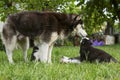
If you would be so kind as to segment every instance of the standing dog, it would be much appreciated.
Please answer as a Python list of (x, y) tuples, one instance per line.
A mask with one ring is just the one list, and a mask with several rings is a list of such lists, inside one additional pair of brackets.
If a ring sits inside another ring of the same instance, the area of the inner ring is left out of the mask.
[(113, 61), (114, 62), (118, 62), (118, 61), (106, 52), (102, 50), (95, 48), (92, 46), (92, 42), (87, 38), (83, 38), (81, 41), (80, 48), (80, 56), (73, 58), (63, 57), (61, 60), (61, 62), (68, 63), (68, 62), (71, 63), (79, 63), (83, 61), (96, 62), (94, 61), (103, 62), (108, 62)]
[(12, 51), (14, 50), (15, 46), (18, 41), (17, 37), (19, 36), (17, 35), (23, 35), (24, 37), (18, 40), (21, 40), (18, 42), (22, 43), (23, 51), (25, 60), (27, 59), (27, 51), (29, 44), (28, 38), (32, 38), (34, 41), (35, 46), (39, 47), (38, 48), (37, 52), (33, 53), (32, 55), (36, 61), (40, 60), (42, 62), (46, 62), (51, 63), (51, 54), (54, 43), (58, 38), (60, 38), (62, 39), (68, 35), (73, 32), (79, 35), (80, 36), (86, 36), (87, 34), (83, 28), (83, 23), (81, 19), (80, 20), (80, 16), (72, 14), (57, 13), (53, 12), (37, 12), (31, 11), (33, 12), (25, 11), (27, 12), (22, 12), (10, 15), (7, 19), (4, 25), (2, 35), (2, 39), (5, 46), (7, 56), (10, 63), (13, 63), (12, 54), (13, 54)]

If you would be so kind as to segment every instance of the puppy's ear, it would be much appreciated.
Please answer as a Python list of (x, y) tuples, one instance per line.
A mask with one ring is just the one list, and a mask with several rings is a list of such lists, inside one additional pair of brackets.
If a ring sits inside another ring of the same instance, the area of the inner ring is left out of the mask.
[(81, 45), (84, 45), (85, 46), (89, 44), (87, 42), (83, 40), (81, 43)]
[(92, 45), (92, 43), (89, 39), (88, 44), (91, 45)]

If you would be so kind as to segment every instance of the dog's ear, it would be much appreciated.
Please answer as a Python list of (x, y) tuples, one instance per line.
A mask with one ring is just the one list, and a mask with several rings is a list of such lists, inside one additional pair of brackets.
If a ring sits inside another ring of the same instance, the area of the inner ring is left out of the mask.
[(81, 43), (81, 45), (87, 46), (92, 45), (92, 43), (89, 39), (85, 38), (87, 39), (82, 39), (80, 43)]
[(83, 24), (83, 22), (80, 15), (76, 15), (74, 19), (74, 23), (78, 23)]
[(77, 21), (81, 20), (81, 15), (73, 14), (72, 13), (71, 17), (74, 23), (74, 21)]
[(80, 15), (77, 15), (77, 17), (76, 15), (74, 19), (75, 21), (78, 20), (76, 21), (80, 20), (81, 20), (81, 19)]
[(84, 39), (83, 38), (80, 42), (81, 45), (86, 45), (86, 40)]
[(92, 43), (89, 39), (87, 42), (88, 45), (92, 45)]
[[(73, 30), (76, 26), (76, 25), (81, 24), (83, 26), (83, 22), (80, 15), (73, 14), (71, 15), (72, 19), (70, 28)], [(82, 27), (82, 28), (83, 28), (84, 27)]]

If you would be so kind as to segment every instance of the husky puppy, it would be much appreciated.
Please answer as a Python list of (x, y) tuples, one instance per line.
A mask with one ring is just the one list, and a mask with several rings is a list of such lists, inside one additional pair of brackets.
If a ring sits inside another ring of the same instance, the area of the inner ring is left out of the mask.
[(96, 61), (97, 60), (99, 62), (111, 62), (109, 61), (117, 62), (117, 60), (111, 56), (111, 55), (104, 51), (93, 47), (92, 44), (92, 43), (89, 39), (85, 38), (83, 38), (81, 42), (80, 51), (80, 60), (81, 62), (85, 60), (92, 62)]
[[(104, 51), (93, 47), (92, 44), (92, 42), (88, 39), (90, 38), (85, 38), (87, 37), (83, 38), (81, 41), (80, 48), (80, 56), (72, 58), (64, 57), (61, 58), (61, 62), (68, 63), (68, 62), (71, 63), (79, 63), (84, 61), (95, 62), (95, 61), (102, 62), (108, 62), (112, 61), (116, 63), (117, 62), (119, 62), (109, 54), (108, 53)], [(76, 60), (78, 62), (73, 62)]]

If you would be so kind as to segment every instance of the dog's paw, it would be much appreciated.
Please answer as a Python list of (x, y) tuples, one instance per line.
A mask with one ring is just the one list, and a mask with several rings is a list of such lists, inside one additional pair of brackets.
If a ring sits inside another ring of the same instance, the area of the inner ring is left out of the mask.
[(69, 57), (63, 56), (62, 57), (60, 60), (61, 63), (69, 63), (70, 62)]
[(81, 63), (80, 60), (76, 59), (71, 59), (71, 62), (69, 63), (75, 63), (80, 64)]
[(62, 56), (62, 58), (60, 60), (61, 63), (80, 63), (80, 61), (76, 59), (72, 59), (68, 57), (64, 56)]

